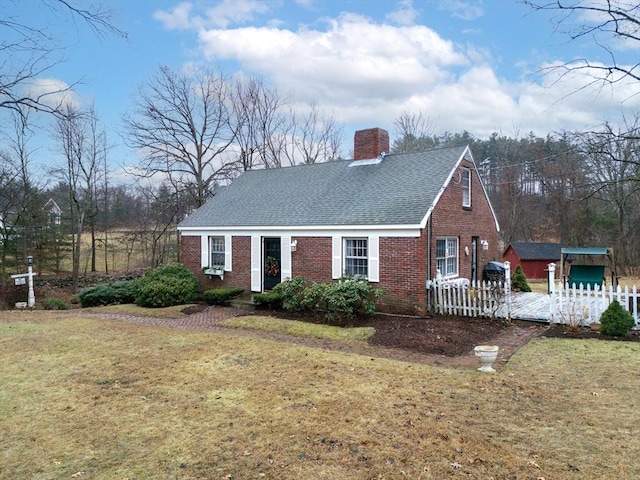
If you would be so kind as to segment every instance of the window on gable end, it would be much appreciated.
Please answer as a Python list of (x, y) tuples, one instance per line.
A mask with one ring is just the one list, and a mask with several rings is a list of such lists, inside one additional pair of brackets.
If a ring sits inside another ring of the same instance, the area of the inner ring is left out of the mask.
[(225, 266), (225, 236), (220, 236), (218, 237), (209, 237), (210, 245), (210, 261), (209, 266)]
[(471, 207), (471, 170), (467, 168), (461, 168), (461, 180), (463, 196), (463, 207)]

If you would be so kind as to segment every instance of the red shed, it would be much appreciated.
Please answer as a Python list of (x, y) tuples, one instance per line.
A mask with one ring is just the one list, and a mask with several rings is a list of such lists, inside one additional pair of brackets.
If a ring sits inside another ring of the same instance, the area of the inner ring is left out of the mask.
[(546, 271), (549, 263), (558, 263), (561, 258), (561, 249), (566, 245), (559, 243), (516, 242), (513, 242), (508, 245), (503, 255), (503, 259), (510, 262), (512, 273), (518, 264), (521, 266), (527, 279), (546, 279), (548, 275)]

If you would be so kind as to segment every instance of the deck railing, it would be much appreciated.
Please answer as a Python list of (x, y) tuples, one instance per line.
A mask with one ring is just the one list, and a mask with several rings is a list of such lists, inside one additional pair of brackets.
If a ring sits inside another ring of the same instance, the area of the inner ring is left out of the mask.
[(510, 320), (510, 301), (511, 297), (510, 286), (510, 267), (509, 262), (505, 262), (505, 282), (491, 281), (471, 281), (462, 278), (450, 279), (443, 278), (439, 273), (433, 284), (434, 306), (437, 314), (457, 315), (461, 316), (498, 318)]
[[(635, 285), (631, 287), (603, 288), (597, 286), (571, 285), (555, 282), (555, 264), (549, 264), (548, 269), (549, 274), (548, 285), (550, 286), (548, 294), (526, 294), (531, 295), (546, 296), (548, 300), (548, 312), (538, 312), (539, 319), (545, 319), (550, 323), (569, 324), (579, 326), (587, 326), (593, 323), (599, 323), (601, 315), (613, 300), (617, 300), (621, 306), (631, 313), (636, 323), (636, 329), (640, 327), (640, 293)], [(435, 313), (473, 317), (497, 318), (511, 321), (513, 312), (512, 292), (510, 282), (510, 263), (505, 261), (505, 282), (478, 282), (460, 278), (448, 279), (438, 276), (432, 284)]]

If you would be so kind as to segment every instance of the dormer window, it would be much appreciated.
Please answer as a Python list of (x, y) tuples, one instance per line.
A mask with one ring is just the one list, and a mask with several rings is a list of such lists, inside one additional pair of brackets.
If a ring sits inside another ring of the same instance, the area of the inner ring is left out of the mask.
[(466, 168), (461, 168), (461, 180), (463, 201), (462, 206), (467, 208), (471, 208), (471, 173), (470, 169)]

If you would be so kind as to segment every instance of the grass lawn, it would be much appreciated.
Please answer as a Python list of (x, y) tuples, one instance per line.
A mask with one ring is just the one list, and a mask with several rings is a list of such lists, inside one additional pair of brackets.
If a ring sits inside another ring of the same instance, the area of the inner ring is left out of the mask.
[(529, 343), (495, 374), (449, 369), (320, 350), (266, 340), (215, 333), (202, 334), (41, 312), (0, 312), (0, 479), (55, 479), (76, 478), (97, 479), (405, 479), (621, 479), (640, 478), (640, 345), (636, 343), (543, 339)]

